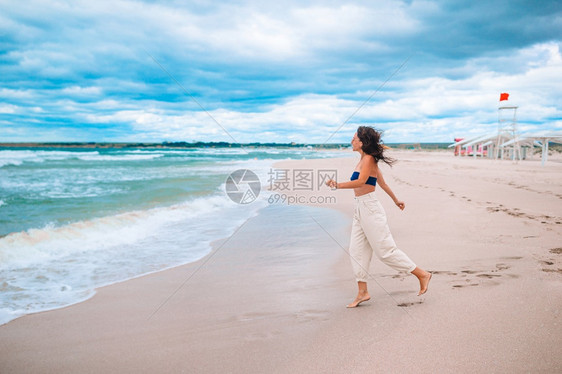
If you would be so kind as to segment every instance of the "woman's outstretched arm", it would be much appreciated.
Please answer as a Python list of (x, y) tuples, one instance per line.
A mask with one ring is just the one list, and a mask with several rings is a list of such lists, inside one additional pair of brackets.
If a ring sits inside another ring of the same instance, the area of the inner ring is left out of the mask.
[(385, 181), (382, 172), (378, 166), (377, 164), (377, 183), (391, 198), (398, 207), (402, 210), (405, 208), (405, 203), (402, 201), (398, 200), (398, 199), (393, 192), (390, 187)]

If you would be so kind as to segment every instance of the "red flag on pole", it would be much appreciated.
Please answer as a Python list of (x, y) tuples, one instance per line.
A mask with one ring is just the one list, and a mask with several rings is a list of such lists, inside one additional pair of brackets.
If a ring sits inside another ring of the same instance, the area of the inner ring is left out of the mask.
[(498, 101), (501, 101), (508, 100), (509, 94), (507, 93), (501, 93), (500, 96), (500, 100)]

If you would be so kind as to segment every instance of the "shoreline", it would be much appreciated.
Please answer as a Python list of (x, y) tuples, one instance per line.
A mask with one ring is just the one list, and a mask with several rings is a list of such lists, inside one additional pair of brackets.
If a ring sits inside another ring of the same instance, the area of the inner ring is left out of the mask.
[[(35, 291), (30, 291), (25, 294), (16, 295), (11, 289), (7, 289), (6, 300), (10, 300), (9, 306), (0, 318), (0, 326), (25, 315), (55, 310), (86, 301), (95, 295), (97, 289), (187, 264), (193, 262), (193, 259), (185, 259), (185, 254), (181, 259), (168, 258), (168, 262), (154, 260), (154, 266), (144, 266), (126, 274), (108, 273), (109, 277), (99, 278), (88, 283), (77, 281), (66, 283), (65, 279), (57, 278), (55, 273), (55, 281), (50, 282), (46, 287), (51, 284), (55, 286), (61, 285), (67, 290), (72, 290), (68, 293), (62, 292), (56, 293), (51, 299), (37, 295)], [(61, 236), (64, 241), (66, 236), (75, 236), (86, 235), (90, 233), (80, 231), (83, 227), (100, 225), (104, 221), (135, 219), (140, 222), (140, 215), (146, 220), (157, 214), (161, 215), (169, 209), (182, 209), (188, 203), (184, 201), (165, 205), (107, 215), (99, 217), (95, 216), (58, 226), (52, 227), (48, 224), (42, 227), (18, 231), (14, 231), (1, 236), (0, 239), (6, 237), (8, 246), (27, 248), (27, 242), (40, 241), (44, 239), (55, 240)], [(241, 208), (231, 203), (224, 193), (223, 187), (218, 189), (221, 190), (206, 197), (211, 200), (217, 197), (224, 198), (228, 211), (239, 215)], [(265, 170), (272, 167), (275, 160), (263, 160), (268, 167), (262, 166), (254, 170), (264, 179)], [(224, 233), (216, 231), (214, 237), (208, 238), (213, 241), (220, 239)], [(257, 214), (257, 210), (249, 215), (243, 214), (245, 220)], [(196, 257), (205, 248), (198, 248), (192, 257)], [(256, 210), (264, 209), (265, 205), (262, 200)], [(212, 252), (213, 245), (209, 243), (208, 248), (204, 253)], [(237, 227), (234, 227), (227, 236), (234, 232)], [(49, 274), (39, 274), (43, 276), (50, 277)], [(25, 301), (19, 302), (15, 299), (18, 298)], [(256, 208), (247, 206), (251, 211)], [(198, 201), (196, 195), (193, 201)], [(333, 155), (332, 151), (329, 155)]]
[[(554, 162), (541, 168), (535, 165), (489, 162), (481, 169), (483, 159), (460, 162), (443, 154), (395, 151), (399, 161), (392, 169), (382, 166), (385, 178), (398, 197), (406, 202), (406, 211), (399, 211), (382, 191), (377, 189), (396, 243), (420, 266), (434, 273), (428, 294), (418, 298), (416, 278), (396, 273), (373, 258), (370, 285), (371, 301), (351, 310), (344, 307), (355, 295), (356, 287), (347, 255), (341, 247), (347, 249), (351, 224), (353, 190), (324, 191), (337, 197), (337, 202), (323, 208), (268, 205), (243, 224), (235, 236), (214, 241), (212, 253), (196, 262), (102, 288), (93, 298), (71, 307), (25, 316), (0, 327), (0, 368), (2, 372), (58, 372), (118, 370), (125, 372), (176, 371), (193, 372), (368, 372), (408, 372), (415, 369), (424, 372), (561, 371), (562, 363), (556, 348), (562, 344), (562, 258), (560, 225), (562, 196), (557, 196), (555, 186), (560, 185), (562, 166)], [(347, 180), (357, 159), (347, 158), (276, 161), (273, 167), (308, 169), (337, 168), (339, 181)], [(151, 313), (170, 297), (156, 315)], [(204, 263), (191, 279), (185, 279)], [(417, 344), (421, 341), (431, 341), (430, 345)]]
[[(0, 326), (0, 367), (3, 373), (19, 372), (25, 368), (34, 372), (74, 372), (86, 367), (93, 372), (117, 369), (121, 372), (158, 371), (163, 363), (155, 359), (163, 353), (162, 349), (176, 351), (175, 360), (166, 364), (176, 371), (191, 371), (185, 365), (185, 349), (197, 353), (190, 357), (190, 363), (201, 369), (212, 363), (215, 349), (224, 349), (223, 355), (234, 361), (238, 354), (231, 351), (241, 344), (254, 350), (264, 349), (264, 353), (279, 348), (277, 341), (263, 347), (263, 342), (276, 335), (288, 335), (304, 343), (315, 329), (314, 324), (327, 322), (325, 314), (312, 306), (302, 309), (310, 300), (306, 295), (313, 296), (323, 275), (314, 281), (302, 276), (307, 271), (311, 274), (318, 274), (322, 267), (331, 268), (339, 253), (334, 251), (320, 263), (313, 265), (314, 252), (319, 250), (313, 244), (313, 237), (283, 212), (291, 211), (303, 218), (314, 208), (269, 206), (243, 224), (236, 235), (213, 241), (213, 250), (209, 255), (195, 262), (97, 289), (96, 295), (84, 302), (56, 310), (27, 315)], [(290, 248), (284, 248), (280, 236), (277, 240), (262, 230), (260, 222), (281, 219), (285, 219), (284, 228), (292, 224), (301, 237), (309, 235), (308, 245), (293, 254)], [(286, 266), (280, 266), (255, 248), (248, 252), (247, 241), (271, 243), (271, 254), (286, 262)], [(255, 371), (268, 367), (273, 371), (281, 362), (267, 355), (267, 359), (256, 361), (251, 365)], [(317, 219), (329, 226), (338, 215), (322, 210), (315, 213)], [(251, 287), (251, 283), (267, 285), (269, 296), (255, 294)], [(281, 322), (287, 326), (264, 334), (264, 330), (270, 330), (269, 324)], [(143, 352), (157, 352), (141, 357), (129, 349), (131, 345)], [(288, 347), (282, 343), (283, 350), (304, 346), (292, 343)], [(288, 258), (278, 257), (282, 247)], [(175, 344), (160, 345), (171, 338)], [(182, 337), (179, 346), (173, 336)], [(32, 328), (41, 325), (40, 331)], [(247, 305), (239, 300), (249, 301)]]
[[(216, 232), (214, 237), (199, 236), (202, 245), (193, 245), (188, 253), (179, 253), (174, 257), (167, 257), (167, 262), (153, 257), (147, 257), (152, 261), (151, 266), (143, 266), (142, 262), (136, 266), (134, 271), (115, 272), (109, 273), (105, 278), (99, 277), (95, 279), (95, 274), (85, 273), (92, 278), (89, 284), (68, 282), (59, 280), (54, 282), (55, 286), (62, 285), (72, 291), (82, 293), (78, 296), (55, 299), (60, 305), (51, 306), (43, 302), (43, 308), (38, 307), (39, 302), (33, 303), (35, 310), (17, 314), (4, 322), (3, 317), (0, 321), (1, 326), (28, 315), (54, 311), (81, 303), (91, 299), (97, 294), (98, 290), (142, 277), (147, 276), (200, 261), (209, 255), (213, 250), (213, 243), (222, 239), (223, 231), (227, 232), (229, 237), (239, 226), (212, 227)], [(156, 207), (143, 210), (136, 210), (103, 217), (95, 217), (85, 221), (78, 221), (43, 232), (44, 228), (31, 230), (42, 233), (39, 238), (51, 237), (58, 235), (72, 239), (72, 235), (88, 235), (78, 231), (87, 223), (93, 224), (105, 220), (114, 220), (121, 217), (128, 216), (138, 219), (142, 214), (146, 214), (145, 218), (154, 215), (157, 210), (162, 217), (162, 212), (172, 213), (180, 207), (185, 207), (186, 201), (181, 203)], [(5, 237), (13, 236), (12, 243), (25, 243), (34, 239), (39, 240), (34, 237), (30, 238), (29, 230), (6, 234)], [(258, 207), (256, 211), (246, 211), (235, 219), (246, 221), (256, 216), (263, 207)], [(71, 260), (75, 263), (80, 262), (83, 266), (89, 263), (83, 259), (76, 256)], [(215, 199), (218, 195), (214, 193), (202, 198), (206, 199)], [(28, 272), (37, 270), (31, 266), (23, 270)], [(63, 230), (70, 233), (65, 236), (58, 233)], [(116, 246), (116, 249), (122, 249), (127, 243)], [(116, 259), (122, 254), (127, 255), (127, 253), (121, 252), (115, 255)], [(152, 252), (144, 252), (145, 256), (151, 256)], [(198, 201), (199, 197), (195, 197), (192, 201)], [(40, 274), (39, 276), (49, 276), (49, 274)], [(134, 263), (133, 259), (126, 264)], [(101, 249), (96, 254), (100, 256)], [(19, 267), (16, 271), (23, 271)], [(11, 315), (8, 311), (5, 316)]]

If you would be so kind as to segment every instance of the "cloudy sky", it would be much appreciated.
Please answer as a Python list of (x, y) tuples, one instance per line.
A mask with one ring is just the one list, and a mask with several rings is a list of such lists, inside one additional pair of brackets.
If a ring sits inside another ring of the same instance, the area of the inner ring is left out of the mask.
[(305, 143), (348, 142), (357, 126), (367, 123), (385, 131), (385, 142), (449, 142), (455, 137), (474, 136), (497, 130), (499, 93), (510, 93), (509, 101), (519, 106), (518, 119), (521, 131), (562, 130), (562, 6), (560, 1), (472, 1), (292, 1), (279, 2), (257, 1), (236, 2), (182, 1), (35, 1), (0, 0), (0, 141), (160, 141), (301, 142)]

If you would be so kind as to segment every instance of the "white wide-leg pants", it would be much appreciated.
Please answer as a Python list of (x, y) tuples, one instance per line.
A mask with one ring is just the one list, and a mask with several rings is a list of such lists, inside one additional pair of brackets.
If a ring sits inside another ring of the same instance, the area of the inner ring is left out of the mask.
[(416, 268), (415, 264), (404, 252), (397, 248), (388, 226), (385, 212), (382, 206), (376, 197), (374, 192), (355, 197), (355, 206), (352, 227), (349, 251), (351, 256), (352, 267), (357, 281), (367, 282), (368, 272), (373, 252), (381, 261), (395, 270), (410, 273)]

